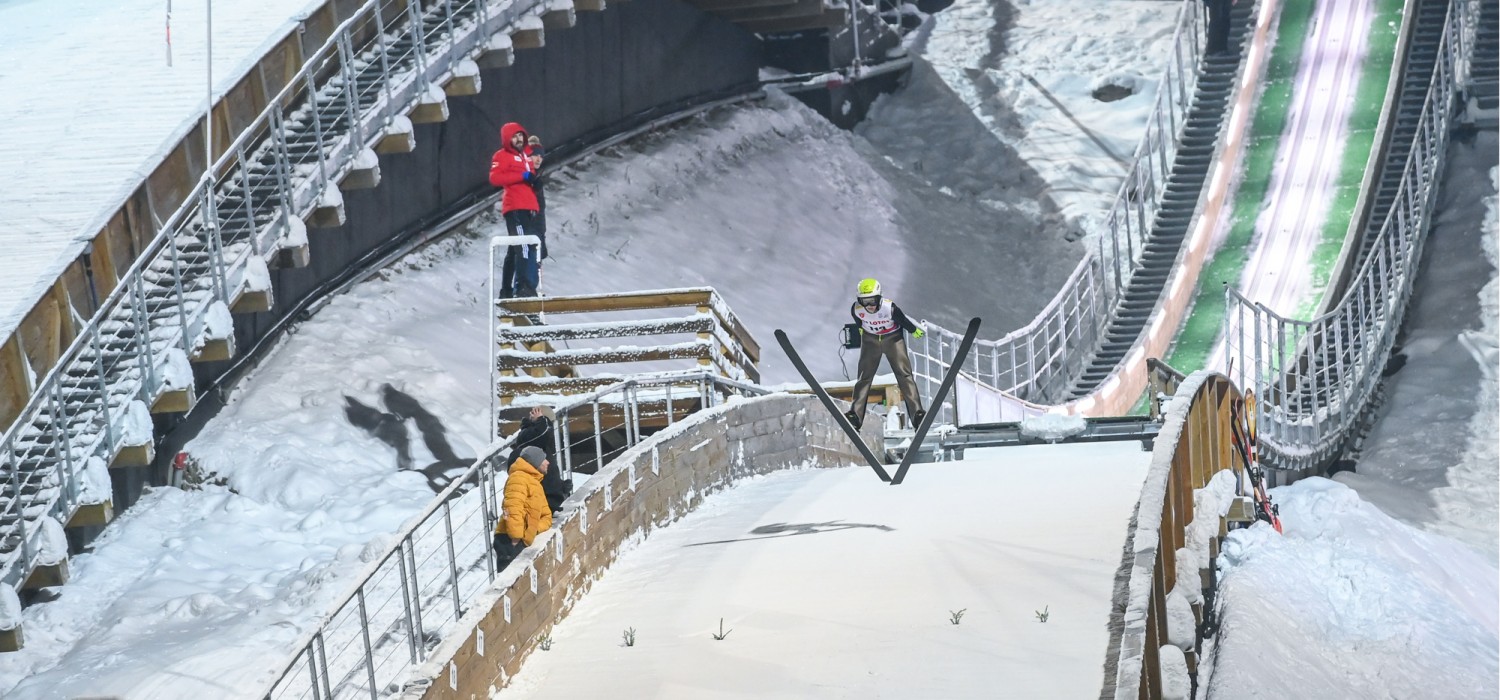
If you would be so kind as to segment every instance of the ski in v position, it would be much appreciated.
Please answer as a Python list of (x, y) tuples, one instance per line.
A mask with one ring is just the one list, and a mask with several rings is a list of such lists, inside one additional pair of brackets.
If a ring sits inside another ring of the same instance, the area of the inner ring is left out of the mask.
[(817, 381), (793, 347), (784, 331), (777, 329), (774, 334), (779, 344), (801, 376), (833, 417), (882, 481), (890, 482), (891, 477), (863, 439), (858, 430), (839, 409), (827, 392)]
[[(976, 317), (969, 321), (965, 334), (960, 343), (939, 387), (931, 400), (931, 406), (935, 409), (942, 404), (953, 385), (967, 355), (972, 347), (982, 320)], [(932, 410), (921, 416), (906, 452), (890, 483), (895, 486), (901, 484), (906, 473), (916, 456), (926, 435), (939, 412), (938, 410)]]

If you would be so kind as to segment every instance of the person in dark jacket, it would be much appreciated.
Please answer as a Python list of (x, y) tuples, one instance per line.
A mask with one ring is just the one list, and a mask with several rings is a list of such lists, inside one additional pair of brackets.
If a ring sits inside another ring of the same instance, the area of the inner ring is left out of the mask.
[[(501, 211), (511, 236), (536, 235), (540, 238), (545, 234), (535, 228), (535, 219), (540, 207), (533, 187), (537, 180), (542, 160), (540, 156), (529, 154), (527, 142), (527, 132), (518, 123), (510, 122), (503, 126), (501, 132), (502, 148), (493, 154), (489, 177), (490, 185), (503, 188)], [(504, 262), (500, 298), (537, 296), (539, 287), (539, 274), (545, 243), (544, 238), (540, 245), (528, 244), (508, 247)]]
[(1206, 43), (1205, 50), (1208, 55), (1224, 55), (1229, 53), (1229, 38), (1231, 31), (1231, 12), (1235, 0), (1203, 0), (1207, 11), (1206, 34)]
[[(522, 419), (509, 461), (513, 463), (527, 447), (536, 447), (550, 457), (555, 451), (555, 436), (554, 431), (555, 413), (550, 407), (538, 406), (532, 408), (528, 416)], [(544, 473), (542, 483), (545, 494), (551, 510), (555, 512), (560, 511), (562, 502), (571, 494), (572, 486), (562, 473), (561, 469), (555, 467)]]
[[(540, 257), (544, 260), (548, 257), (545, 245), (546, 223), (546, 205), (544, 189), (545, 177), (540, 176), (532, 182), (532, 188), (537, 200), (538, 208), (533, 224), (538, 235), (543, 237), (544, 242)], [(528, 136), (528, 154), (537, 158), (539, 163), (545, 154), (545, 150), (539, 137), (533, 134)]]
[(871, 277), (858, 283), (856, 300), (849, 312), (860, 327), (860, 354), (858, 362), (858, 375), (852, 399), (853, 406), (845, 415), (854, 427), (860, 428), (866, 414), (869, 391), (879, 365), (881, 357), (885, 357), (894, 373), (912, 424), (917, 426), (925, 415), (921, 402), (905, 340), (906, 333), (910, 333), (916, 338), (924, 337), (924, 331), (913, 323), (891, 299), (882, 297), (880, 283)]

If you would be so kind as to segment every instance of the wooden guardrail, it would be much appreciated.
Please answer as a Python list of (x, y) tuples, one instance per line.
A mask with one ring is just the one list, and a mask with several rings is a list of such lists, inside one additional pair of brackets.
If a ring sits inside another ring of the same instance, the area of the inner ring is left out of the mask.
[[(1230, 406), (1240, 399), (1240, 393), (1224, 375), (1201, 370), (1187, 377), (1178, 385), (1176, 397), (1166, 406), (1164, 423), (1156, 440), (1153, 459), (1145, 479), (1126, 550), (1127, 584), (1116, 592), (1117, 619), (1112, 620), (1112, 652), (1106, 663), (1105, 697), (1154, 699), (1172, 696), (1191, 697), (1203, 640), (1205, 614), (1211, 614), (1214, 564), (1229, 523), (1252, 519), (1239, 498), (1223, 500), (1221, 512), (1195, 512), (1195, 494), (1221, 472), (1229, 471), (1239, 478), (1245, 467), (1233, 446)], [(1184, 621), (1187, 607), (1191, 607), (1193, 630), (1175, 629), (1169, 620)], [(1202, 533), (1198, 528), (1212, 528), (1212, 537), (1189, 538), (1190, 529)]]

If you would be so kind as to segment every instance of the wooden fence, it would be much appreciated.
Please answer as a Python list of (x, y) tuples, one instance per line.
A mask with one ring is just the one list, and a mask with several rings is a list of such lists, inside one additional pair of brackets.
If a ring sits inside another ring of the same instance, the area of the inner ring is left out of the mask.
[[(1124, 614), (1117, 622), (1118, 650), (1111, 659), (1114, 673), (1107, 675), (1104, 697), (1151, 699), (1193, 696), (1203, 639), (1205, 614), (1211, 614), (1214, 584), (1214, 562), (1230, 523), (1250, 519), (1243, 499), (1231, 498), (1220, 512), (1195, 513), (1195, 492), (1207, 486), (1217, 473), (1230, 470), (1242, 479), (1245, 466), (1233, 446), (1230, 406), (1240, 399), (1240, 393), (1224, 375), (1201, 370), (1180, 381), (1173, 399), (1164, 406), (1165, 422), (1156, 440), (1152, 464), (1146, 476), (1127, 547), (1128, 583), (1117, 594), (1116, 605)], [(1189, 552), (1188, 527), (1196, 517), (1212, 518), (1216, 533), (1207, 539), (1207, 552)], [(1190, 645), (1185, 630), (1169, 630), (1169, 606), (1176, 597), (1190, 601), (1193, 623)], [(1182, 650), (1180, 662), (1176, 653), (1169, 646)]]

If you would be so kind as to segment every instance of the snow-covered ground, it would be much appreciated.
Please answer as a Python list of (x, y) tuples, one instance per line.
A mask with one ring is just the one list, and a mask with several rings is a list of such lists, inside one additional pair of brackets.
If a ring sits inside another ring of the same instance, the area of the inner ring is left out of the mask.
[[(720, 111), (667, 133), (636, 140), (559, 173), (549, 193), (552, 260), (547, 261), (543, 289), (554, 294), (713, 284), (764, 344), (772, 328), (786, 328), (822, 378), (841, 377), (834, 341), (856, 279), (875, 274), (911, 314), (945, 323), (980, 314), (997, 334), (1040, 309), (1082, 252), (1064, 241), (1115, 190), (1099, 146), (1065, 117), (1023, 77), (970, 103), (975, 87), (936, 82), (985, 41), (1003, 46), (973, 54), (1026, 69), (1085, 124), (1093, 123), (1080, 102), (1099, 67), (1154, 77), (1151, 47), (1164, 43), (1177, 3), (1134, 0), (1016, 3), (962, 0), (939, 16), (909, 91), (884, 100), (858, 134), (839, 133), (787, 99)], [(240, 681), (271, 671), (321, 608), (431, 493), (421, 469), (473, 456), (486, 439), (486, 237), (499, 231), (490, 219), (412, 256), (336, 299), (289, 335), (188, 450), (233, 489), (154, 490), (73, 563), (76, 576), (56, 600), (26, 610), (27, 649), (0, 657), (0, 695), (23, 698), (105, 693), (131, 697), (228, 697)], [(1350, 522), (1323, 521), (1271, 545), (1246, 534), (1238, 571), (1252, 572), (1256, 561), (1308, 569), (1317, 586), (1272, 570), (1262, 587), (1246, 586), (1224, 596), (1242, 610), (1274, 604), (1321, 614), (1320, 629), (1338, 630), (1386, 593), (1392, 559), (1334, 569), (1335, 554), (1368, 520), (1367, 506), (1345, 504), (1334, 510)], [(1030, 600), (1015, 602), (1016, 622), (982, 593), (992, 585), (1056, 588), (1046, 575), (961, 556), (982, 539), (969, 530), (930, 532), (934, 540), (960, 543), (929, 555), (963, 570), (937, 587), (902, 583), (901, 597), (973, 591), (977, 603), (928, 600), (941, 628), (950, 609), (971, 608), (962, 622), (922, 637), (899, 616), (863, 618), (873, 639), (921, 640), (967, 629), (1007, 646), (1013, 633), (1048, 634), (1063, 619), (1056, 604), (1047, 625), (1032, 623)], [(348, 423), (353, 401), (377, 412), (406, 395), (444, 422), (448, 449), (428, 449), (414, 431), (409, 470), (398, 466), (396, 452)], [(896, 507), (849, 522), (902, 523), (911, 532), (990, 514), (990, 505), (956, 507), (987, 477), (945, 464), (954, 477), (928, 482), (926, 466), (892, 495), (940, 486), (947, 497), (920, 516)], [(1296, 659), (1319, 660), (1310, 674), (1339, 669), (1356, 646), (1331, 633), (1283, 636), (1277, 648)], [(1258, 637), (1278, 630), (1243, 624), (1218, 661), (1228, 679), (1271, 641)], [(677, 626), (676, 650), (731, 614), (705, 590), (694, 592), (704, 620), (655, 615)], [(1001, 158), (1037, 173), (982, 194), (962, 173)], [(1390, 548), (1452, 553), (1436, 536), (1381, 524)], [(879, 533), (853, 528), (748, 545), (806, 547), (844, 536), (877, 545)], [(739, 517), (842, 501), (843, 495), (800, 491), (781, 504), (754, 506)], [(1074, 652), (1095, 666), (1068, 679), (1097, 693), (1103, 650), (1082, 644)], [(557, 647), (537, 658), (581, 669), (582, 662), (560, 628)], [(1429, 656), (1394, 657), (1373, 654), (1396, 673), (1425, 669)], [(762, 364), (768, 384), (793, 379), (772, 346)], [(661, 537), (692, 537), (716, 520), (707, 512), (701, 525), (659, 530), (645, 548)], [(1120, 124), (1139, 124), (1139, 95), (1118, 102)], [(1459, 624), (1425, 604), (1420, 630)], [(708, 654), (755, 634), (761, 622), (747, 621)], [(1454, 627), (1463, 644), (1443, 648), (1476, 653), (1478, 631)], [(749, 488), (778, 489), (779, 479), (838, 479), (816, 473), (769, 478)], [(1026, 131), (1010, 134), (991, 115), (1002, 108)], [(947, 108), (921, 108), (928, 90), (949, 94)], [(1127, 157), (1136, 139), (1113, 126), (1108, 132)], [(605, 629), (598, 654), (613, 653), (620, 629)], [(1449, 659), (1483, 671), (1488, 660), (1455, 653)], [(640, 631), (639, 652), (653, 639), (647, 624), (625, 620)], [(1119, 552), (1116, 536), (1096, 534), (1096, 545)], [(1303, 548), (1310, 554), (1278, 559), (1277, 547)], [(1348, 606), (1318, 607), (1333, 589)], [(978, 646), (954, 646), (954, 658), (971, 658)], [(931, 122), (961, 102), (971, 111)], [(1445, 589), (1430, 600), (1480, 594)], [(1493, 580), (1493, 565), (1464, 571)], [(1283, 514), (1301, 513), (1290, 490)], [(724, 683), (694, 697), (736, 691)], [(766, 667), (751, 659), (736, 678)], [(1222, 682), (1223, 698), (1247, 689)], [(894, 565), (887, 576), (922, 575)], [(1495, 305), (1484, 305), (1493, 338)], [(1078, 527), (1109, 525), (1077, 517)], [(804, 619), (797, 629), (820, 640)]]
[[(8, 337), (41, 296), (203, 113), (207, 97), (207, 2), (55, 0), (0, 0), (0, 101), (0, 222), (0, 250), (5, 251), (5, 271), (0, 276), (0, 340)], [(233, 86), (274, 43), (296, 29), (296, 17), (321, 5), (323, 0), (218, 0), (213, 3), (213, 75), (216, 95)], [(167, 8), (171, 6), (171, 66), (167, 59)]]
[[(1180, 3), (1155, 0), (958, 0), (918, 33), (914, 48), (923, 54), (908, 91), (881, 100), (860, 133), (885, 148), (898, 165), (957, 195), (985, 202), (1007, 215), (1001, 221), (1042, 218), (1045, 229), (1073, 234), (1093, 229), (1117, 193), (1155, 101), (1157, 83), (1166, 67)], [(1129, 95), (1114, 101), (1097, 100), (1093, 92), (1106, 85), (1126, 89)]]
[(1500, 560), (1497, 506), (1500, 494), (1500, 461), (1495, 444), (1500, 438), (1500, 414), (1497, 410), (1497, 288), (1495, 283), (1497, 218), (1497, 137), (1494, 131), (1481, 133), (1470, 142), (1452, 141), (1435, 222), (1424, 249), (1423, 266), (1416, 283), (1399, 352), (1404, 364), (1387, 380), (1381, 416), (1366, 439), (1354, 473), (1342, 472), (1335, 477), (1360, 493), (1361, 497), (1406, 523), (1468, 542), (1492, 562)]
[(1394, 520), (1339, 483), (1318, 477), (1272, 490), (1286, 532), (1281, 536), (1264, 524), (1231, 533), (1220, 552), (1221, 627), (1205, 683), (1209, 700), (1252, 698), (1493, 698), (1500, 694), (1500, 635), (1497, 629), (1498, 574), (1492, 561), (1452, 539), (1421, 531)]
[[(963, 461), (917, 465), (898, 489), (882, 484), (864, 467), (784, 472), (755, 479), (707, 499), (697, 510), (625, 553), (553, 631), (551, 650), (535, 652), (500, 698), (1039, 698), (1096, 697), (1102, 683), (1111, 593), (1125, 532), (1150, 458), (1135, 442), (970, 450)], [(624, 646), (622, 632), (635, 628), (635, 645)], [(715, 641), (721, 617), (727, 636)]]

